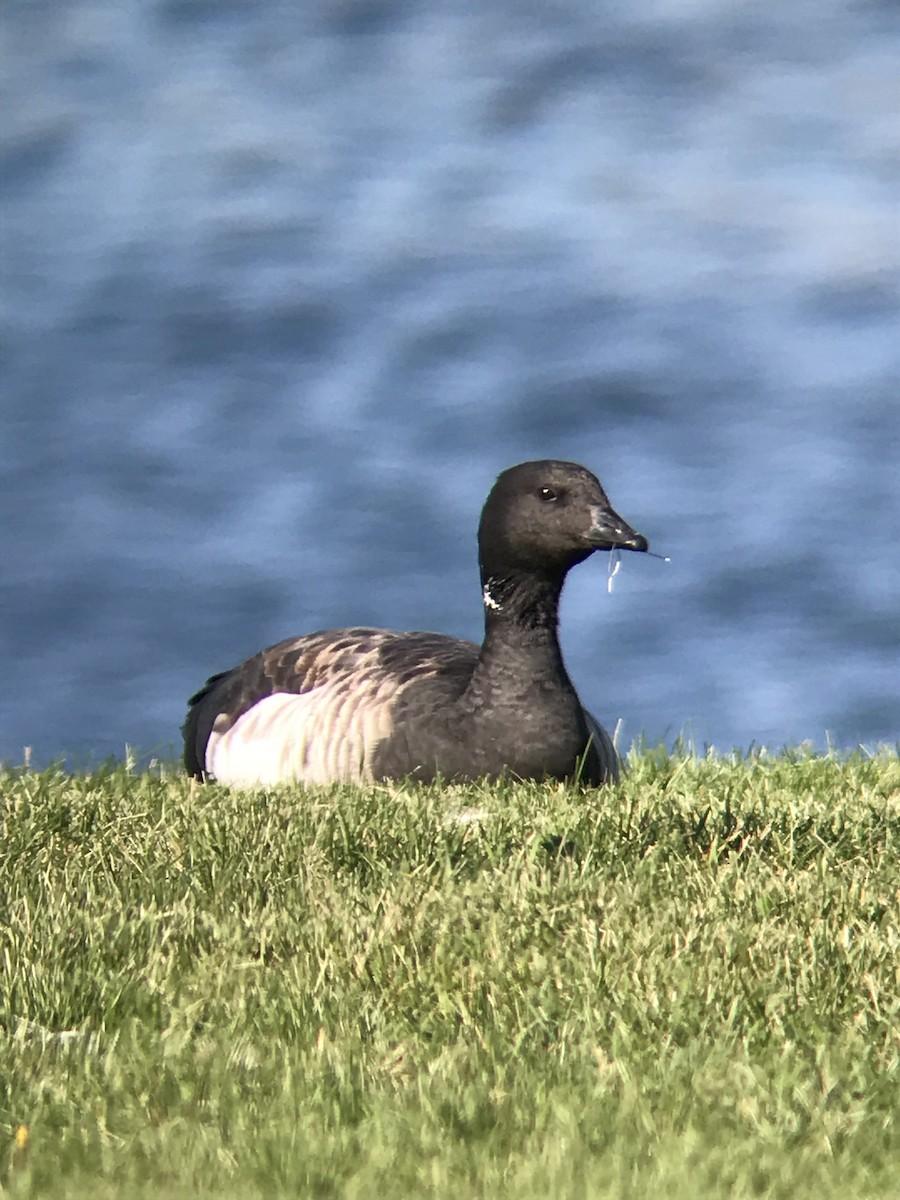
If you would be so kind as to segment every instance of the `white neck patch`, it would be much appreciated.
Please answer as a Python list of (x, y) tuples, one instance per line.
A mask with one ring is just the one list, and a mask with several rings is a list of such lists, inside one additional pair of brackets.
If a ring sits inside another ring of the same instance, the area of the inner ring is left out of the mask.
[(494, 611), (501, 611), (502, 607), (493, 597), (490, 591), (489, 583), (485, 583), (483, 587), (483, 602), (485, 607)]

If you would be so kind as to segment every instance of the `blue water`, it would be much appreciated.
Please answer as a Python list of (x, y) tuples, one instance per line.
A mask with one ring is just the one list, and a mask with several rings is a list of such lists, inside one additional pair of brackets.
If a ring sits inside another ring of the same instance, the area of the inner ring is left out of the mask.
[(0, 529), (0, 757), (91, 761), (126, 749), (164, 757), (175, 750), (186, 696), (213, 672), (284, 636), (347, 622), (436, 629), (478, 638), (481, 616), (473, 536), (482, 499), (498, 470), (528, 457), (572, 457), (598, 471), (619, 511), (673, 562), (627, 556), (611, 596), (601, 555), (573, 573), (563, 602), (563, 648), (585, 701), (625, 739), (689, 737), (722, 748), (801, 741), (869, 746), (900, 738), (900, 11), (894, 3), (790, 0), (764, 7), (719, 0), (657, 0), (649, 5), (562, 0), (529, 9), (506, 2), (355, 0), (289, 3), (5, 0), (0, 55), (2, 522)]

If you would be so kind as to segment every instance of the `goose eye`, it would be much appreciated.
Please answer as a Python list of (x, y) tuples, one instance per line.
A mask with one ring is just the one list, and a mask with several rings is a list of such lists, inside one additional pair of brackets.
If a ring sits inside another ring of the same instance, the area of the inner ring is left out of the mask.
[(558, 499), (558, 495), (556, 491), (549, 487), (543, 487), (538, 490), (538, 496), (541, 501), (547, 503), (553, 502)]

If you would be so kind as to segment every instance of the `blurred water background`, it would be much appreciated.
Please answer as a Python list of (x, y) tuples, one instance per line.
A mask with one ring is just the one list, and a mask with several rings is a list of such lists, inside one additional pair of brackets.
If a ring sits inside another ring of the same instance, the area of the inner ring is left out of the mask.
[(175, 753), (186, 696), (208, 676), (283, 636), (356, 622), (481, 636), (474, 535), (481, 502), (498, 470), (528, 457), (573, 457), (599, 472), (615, 505), (672, 563), (627, 555), (611, 596), (601, 555), (572, 574), (563, 603), (563, 642), (571, 672), (587, 703), (626, 740), (689, 738), (724, 749), (801, 741), (870, 746), (900, 737), (900, 14), (897, 3), (785, 0), (768, 6), (739, 0), (553, 1), (527, 7), (509, 0), (269, 0), (4, 0), (0, 51), (2, 523), (0, 530), (0, 758), (92, 762), (132, 746), (146, 756)]

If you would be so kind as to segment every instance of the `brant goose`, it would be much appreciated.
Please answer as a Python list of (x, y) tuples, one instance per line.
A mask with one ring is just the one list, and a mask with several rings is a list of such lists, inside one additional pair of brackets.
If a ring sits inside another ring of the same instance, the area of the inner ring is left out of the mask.
[(410, 776), (422, 780), (465, 780), (496, 777), (570, 779), (593, 785), (618, 779), (619, 760), (606, 730), (582, 707), (565, 668), (557, 636), (558, 604), (567, 571), (597, 550), (647, 550), (649, 543), (614, 511), (597, 477), (578, 464), (551, 460), (522, 463), (501, 473), (485, 502), (477, 535), (486, 631), (482, 645), (435, 633), (352, 628), (316, 632), (276, 644), (212, 679), (192, 697), (184, 729), (186, 770), (195, 777), (240, 786), (375, 780)]

